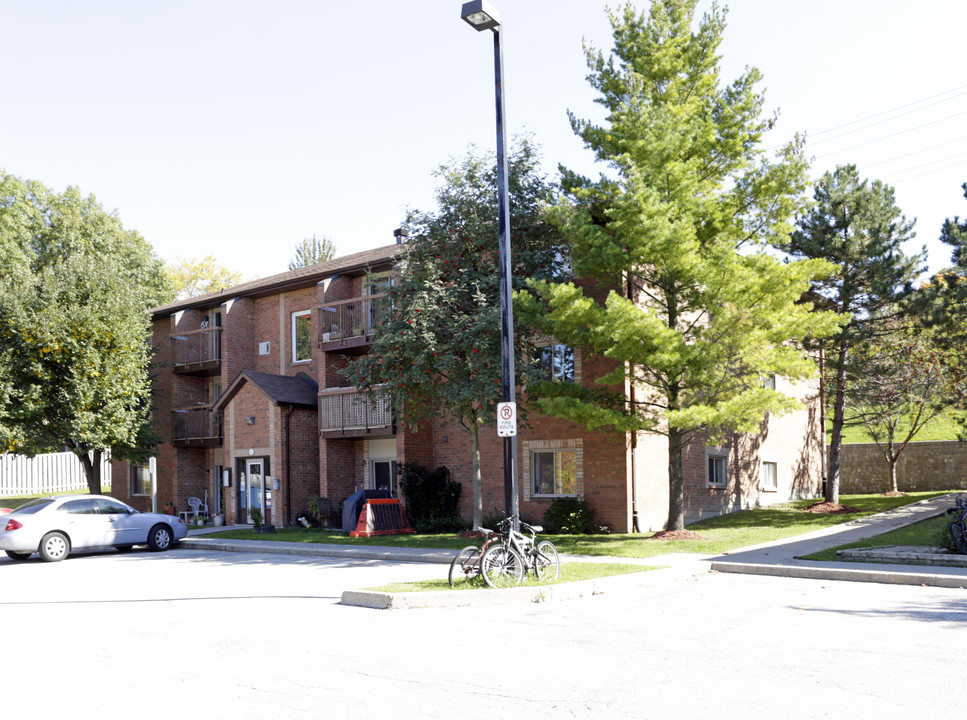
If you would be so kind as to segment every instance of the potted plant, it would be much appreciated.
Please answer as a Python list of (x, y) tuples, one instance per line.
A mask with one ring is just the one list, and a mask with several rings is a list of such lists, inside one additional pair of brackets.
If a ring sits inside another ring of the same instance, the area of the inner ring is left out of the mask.
[(213, 522), (216, 527), (224, 526), (225, 522), (223, 499), (223, 489), (219, 483), (217, 498), (217, 505), (215, 514), (212, 516)]
[(249, 515), (252, 520), (255, 532), (264, 533), (274, 532), (275, 528), (273, 525), (268, 525), (264, 524), (263, 515), (261, 509), (253, 507), (249, 511)]

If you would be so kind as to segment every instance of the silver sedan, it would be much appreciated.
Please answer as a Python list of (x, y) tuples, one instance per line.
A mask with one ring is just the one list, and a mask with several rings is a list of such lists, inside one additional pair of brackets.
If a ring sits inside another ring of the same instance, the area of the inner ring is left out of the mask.
[(146, 545), (153, 551), (166, 550), (187, 535), (187, 526), (178, 518), (167, 515), (141, 512), (111, 497), (97, 495), (42, 497), (29, 502), (0, 517), (0, 547), (12, 560), (25, 560), (36, 551), (45, 561), (58, 561), (66, 558), (73, 549), (108, 547), (127, 549), (137, 545)]

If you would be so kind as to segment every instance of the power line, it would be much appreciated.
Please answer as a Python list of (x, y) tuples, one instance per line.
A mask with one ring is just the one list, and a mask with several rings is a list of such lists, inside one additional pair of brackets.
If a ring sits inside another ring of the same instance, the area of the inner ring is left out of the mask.
[[(911, 176), (901, 178), (897, 180), (893, 180), (894, 183), (907, 182), (911, 180), (947, 170), (958, 168), (965, 168), (964, 163), (958, 162)], [(909, 169), (886, 175), (887, 178), (894, 177), (918, 168), (909, 168)], [(929, 163), (919, 167), (924, 167), (933, 163)], [(967, 153), (961, 153), (962, 156)], [(935, 162), (942, 162), (940, 160)]]
[[(952, 93), (958, 93), (952, 97), (937, 101), (937, 102), (897, 116), (895, 117), (901, 117), (937, 104), (943, 103), (967, 93), (967, 85), (963, 85), (943, 92), (882, 111), (866, 117), (844, 123), (840, 125), (813, 133), (812, 136), (819, 136), (872, 119), (928, 101)], [(830, 138), (816, 142), (826, 142), (835, 138)], [(849, 132), (856, 132), (864, 128), (862, 128)], [(851, 133), (845, 133), (838, 137)], [(880, 122), (886, 122), (888, 119)]]
[(824, 155), (816, 156), (817, 159), (844, 152), (885, 140), (949, 120), (963, 115), (967, 115), (967, 111), (963, 111), (913, 127), (898, 131), (894, 133), (833, 151)]
[(864, 168), (874, 167), (880, 165), (885, 164), (908, 157), (926, 152), (960, 141), (967, 140), (967, 136), (963, 136), (926, 148), (924, 148), (891, 158), (873, 163), (864, 164)]

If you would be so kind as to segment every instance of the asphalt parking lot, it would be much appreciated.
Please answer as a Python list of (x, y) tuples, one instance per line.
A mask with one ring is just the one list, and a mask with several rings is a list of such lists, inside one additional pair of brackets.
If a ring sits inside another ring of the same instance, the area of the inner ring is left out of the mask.
[(672, 576), (649, 572), (650, 583), (558, 602), (386, 611), (343, 605), (342, 590), (398, 580), (445, 576), (445, 565), (179, 549), (163, 553), (79, 553), (60, 563), (0, 561), (4, 659), (4, 717), (100, 719), (133, 715), (151, 720), (178, 713), (213, 717), (294, 718), (385, 716), (404, 718), (644, 718), (695, 717), (878, 718), (947, 712), (957, 672), (950, 658), (964, 636), (967, 602), (965, 590), (717, 573)]

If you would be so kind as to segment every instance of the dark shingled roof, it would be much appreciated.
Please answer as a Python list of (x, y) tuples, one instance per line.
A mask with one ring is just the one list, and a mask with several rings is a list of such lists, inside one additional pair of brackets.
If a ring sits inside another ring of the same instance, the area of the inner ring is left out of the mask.
[(262, 297), (314, 285), (326, 278), (338, 274), (364, 274), (369, 267), (383, 267), (393, 264), (404, 252), (405, 245), (395, 244), (348, 255), (265, 278), (251, 281), (216, 292), (190, 298), (154, 308), (150, 311), (156, 319), (181, 310), (196, 308), (209, 308), (236, 297)]
[(296, 376), (285, 376), (275, 375), (248, 370), (244, 370), (230, 385), (214, 405), (213, 409), (217, 411), (223, 411), (246, 382), (252, 382), (276, 404), (285, 404), (311, 408), (316, 408), (318, 404), (318, 384), (304, 373), (300, 373)]

